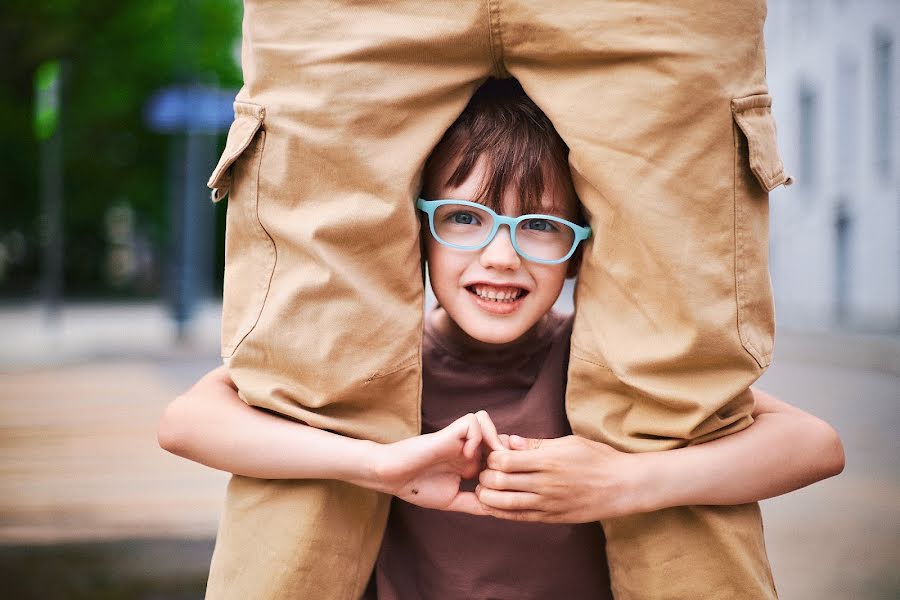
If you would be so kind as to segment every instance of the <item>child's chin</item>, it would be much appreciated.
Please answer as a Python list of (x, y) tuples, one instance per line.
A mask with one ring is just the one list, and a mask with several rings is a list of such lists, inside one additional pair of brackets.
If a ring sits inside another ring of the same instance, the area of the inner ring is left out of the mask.
[(524, 333), (517, 328), (504, 327), (504, 328), (493, 329), (486, 331), (479, 331), (477, 335), (469, 334), (474, 338), (484, 343), (498, 345), (508, 344), (517, 341)]

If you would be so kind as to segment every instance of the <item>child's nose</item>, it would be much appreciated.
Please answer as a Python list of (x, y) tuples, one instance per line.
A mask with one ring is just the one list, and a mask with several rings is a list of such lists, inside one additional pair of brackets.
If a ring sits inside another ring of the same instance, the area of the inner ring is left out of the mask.
[(501, 226), (497, 232), (493, 240), (485, 247), (481, 250), (480, 261), (481, 265), (486, 268), (489, 267), (509, 269), (515, 269), (519, 267), (521, 263), (521, 259), (512, 244), (509, 228), (505, 226)]

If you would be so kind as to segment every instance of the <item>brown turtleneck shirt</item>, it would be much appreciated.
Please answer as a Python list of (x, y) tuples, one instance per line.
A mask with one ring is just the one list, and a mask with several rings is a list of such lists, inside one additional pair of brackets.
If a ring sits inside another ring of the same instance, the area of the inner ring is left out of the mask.
[[(554, 524), (518, 522), (422, 508), (394, 498), (387, 528), (366, 598), (382, 600), (489, 600), (522, 599), (611, 600), (604, 538), (600, 524)], [(565, 415), (564, 397), (572, 318), (551, 312), (520, 342), (496, 352), (475, 352), (458, 337), (466, 334), (439, 332), (431, 313), (426, 319), (423, 356), (422, 434), (438, 431), (466, 413), (486, 409), (501, 433), (515, 433), (526, 437), (555, 438), (572, 434)], [(474, 490), (474, 482), (464, 482), (463, 489)]]

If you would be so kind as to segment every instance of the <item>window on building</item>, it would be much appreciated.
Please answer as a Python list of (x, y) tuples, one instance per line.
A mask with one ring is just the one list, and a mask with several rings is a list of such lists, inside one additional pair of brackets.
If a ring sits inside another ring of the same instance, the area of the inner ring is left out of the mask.
[(817, 125), (818, 121), (817, 95), (811, 85), (805, 83), (800, 86), (799, 99), (799, 109), (798, 130), (799, 134), (798, 147), (799, 152), (798, 163), (799, 167), (798, 182), (802, 185), (808, 187), (815, 185), (817, 176), (815, 155), (818, 145), (817, 139), (818, 135)]
[(893, 143), (892, 137), (894, 100), (892, 96), (893, 82), (893, 42), (889, 34), (882, 32), (876, 32), (874, 42), (874, 128), (873, 132), (874, 148), (874, 159), (876, 173), (884, 179), (888, 179), (891, 174)]
[(837, 176), (837, 185), (842, 189), (852, 189), (857, 175), (857, 157), (859, 150), (858, 136), (859, 132), (859, 94), (860, 90), (858, 64), (854, 56), (847, 50), (840, 53), (837, 65), (837, 81), (836, 106), (837, 110), (836, 119), (837, 144), (835, 146), (835, 172)]

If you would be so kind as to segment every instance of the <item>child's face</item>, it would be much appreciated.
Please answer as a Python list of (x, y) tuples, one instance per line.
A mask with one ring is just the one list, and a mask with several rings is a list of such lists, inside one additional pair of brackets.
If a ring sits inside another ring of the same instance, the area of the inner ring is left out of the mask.
[[(566, 278), (570, 260), (560, 264), (540, 264), (525, 259), (518, 255), (511, 243), (508, 227), (502, 226), (489, 244), (480, 250), (460, 250), (448, 247), (436, 241), (423, 220), (430, 280), (436, 298), (451, 320), (469, 336), (481, 342), (493, 344), (505, 344), (518, 339), (531, 329), (550, 309), (558, 298)], [(484, 162), (479, 160), (468, 178), (457, 187), (444, 187), (429, 191), (432, 199), (474, 199), (485, 175)], [(577, 219), (576, 209), (567, 205), (564, 192), (557, 184), (545, 186), (543, 213), (556, 215), (573, 221)], [(501, 214), (518, 217), (520, 213), (515, 207), (520, 204), (513, 189), (504, 192)], [(487, 294), (509, 296), (511, 292), (518, 299), (501, 301), (488, 299)], [(567, 208), (561, 211), (553, 206)]]

